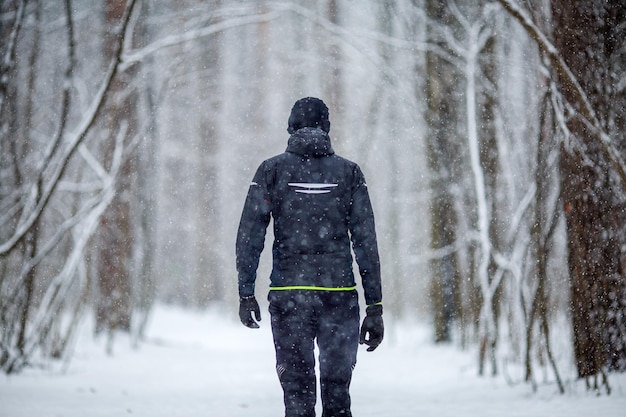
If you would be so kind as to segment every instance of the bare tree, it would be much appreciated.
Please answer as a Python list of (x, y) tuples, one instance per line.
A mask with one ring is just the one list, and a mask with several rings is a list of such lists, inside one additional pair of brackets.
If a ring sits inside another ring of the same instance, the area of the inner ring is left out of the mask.
[(598, 375), (610, 393), (606, 371), (626, 369), (625, 350), (626, 329), (618, 311), (623, 311), (625, 287), (623, 264), (624, 220), (623, 215), (625, 174), (623, 157), (623, 139), (619, 139), (624, 127), (624, 110), (626, 102), (620, 81), (624, 76), (624, 23), (626, 19), (626, 6), (615, 2), (596, 4), (584, 1), (568, 2), (552, 1), (552, 18), (554, 26), (554, 44), (540, 31), (527, 14), (514, 1), (500, 0), (501, 4), (521, 23), (545, 55), (550, 64), (560, 94), (554, 101), (555, 112), (565, 137), (561, 154), (562, 195), (567, 224), (574, 351), (579, 377), (593, 377), (593, 388), (598, 388)]
[[(568, 128), (569, 140), (576, 145), (562, 153), (561, 167), (563, 179), (563, 196), (566, 206), (571, 287), (572, 314), (574, 330), (574, 351), (580, 378), (606, 374), (605, 370), (626, 370), (626, 323), (618, 316), (626, 307), (626, 281), (624, 277), (624, 244), (626, 240), (624, 225), (626, 221), (624, 216), (626, 180), (616, 172), (603, 150), (588, 139), (597, 135), (584, 118), (577, 117), (575, 113), (580, 113), (573, 93), (566, 84), (567, 79), (559, 77), (563, 97), (575, 108), (563, 127)], [(579, 83), (595, 113), (597, 120), (594, 127), (606, 132), (611, 143), (623, 155), (624, 144), (616, 129), (615, 120), (625, 117), (626, 96), (617, 90), (618, 77), (626, 75), (623, 64), (626, 15), (626, 5), (617, 3), (599, 5), (583, 1), (575, 1), (565, 8), (557, 0), (553, 4), (554, 33), (555, 45)]]
[[(543, 346), (555, 376), (560, 393), (566, 392), (555, 360), (551, 345), (549, 285), (550, 278), (548, 268), (548, 263), (553, 247), (552, 242), (561, 212), (557, 204), (559, 200), (555, 201), (554, 194), (553, 175), (554, 169), (552, 161), (557, 160), (554, 156), (558, 149), (555, 138), (557, 129), (553, 113), (550, 109), (552, 96), (550, 91), (547, 87), (542, 102), (542, 107), (536, 159), (535, 178), (536, 192), (535, 197), (533, 219), (531, 231), (533, 243), (533, 252), (530, 259), (535, 259), (536, 267), (532, 269), (536, 278), (536, 284), (530, 297), (531, 306), (526, 316), (525, 351), (525, 381), (532, 383), (536, 387), (533, 375), (533, 366), (532, 353), (537, 350), (536, 345)], [(536, 328), (543, 336), (543, 343), (535, 341), (534, 332)], [(522, 291), (521, 298), (525, 297)]]
[[(101, 166), (84, 145), (94, 125), (103, 111), (105, 100), (118, 71), (123, 44), (134, 1), (127, 3), (118, 29), (119, 33), (110, 62), (88, 107), (80, 108), (73, 100), (76, 71), (76, 61), (73, 10), (70, 0), (65, 0), (60, 9), (63, 15), (66, 59), (60, 93), (61, 98), (55, 109), (58, 116), (52, 136), (42, 143), (38, 140), (35, 128), (27, 125), (22, 127), (30, 147), (13, 154), (10, 165), (14, 173), (19, 172), (12, 192), (2, 195), (2, 204), (8, 204), (10, 214), (3, 218), (3, 233), (0, 245), (0, 261), (8, 272), (2, 279), (2, 297), (0, 301), (0, 318), (3, 329), (1, 342), (0, 367), (8, 373), (20, 370), (38, 350), (52, 354), (61, 354), (50, 345), (59, 335), (59, 323), (65, 306), (76, 312), (82, 298), (66, 296), (85, 284), (85, 249), (99, 219), (114, 195), (117, 175), (124, 156), (123, 148), (119, 140), (108, 171)], [(81, 158), (84, 168), (93, 172), (99, 179), (100, 185), (94, 189), (83, 183), (82, 187), (93, 191), (86, 192), (78, 199), (74, 210), (66, 210), (63, 194), (65, 190), (81, 190), (81, 184), (75, 183), (75, 170), (80, 161), (77, 157)], [(2, 78), (16, 87), (21, 75), (19, 61), (13, 61)], [(35, 98), (38, 73), (31, 72), (30, 76), (35, 77), (26, 91), (15, 90), (27, 103)], [(2, 107), (2, 120), (18, 124), (18, 107)], [(61, 213), (66, 215), (51, 228), (47, 222)], [(36, 34), (31, 49), (33, 54), (40, 51)], [(46, 263), (47, 274), (36, 273), (36, 267)], [(62, 331), (61, 338), (71, 337), (72, 326)], [(40, 7), (54, 7), (37, 2), (34, 7), (36, 17)], [(41, 297), (33, 297), (34, 285), (41, 289)], [(21, 2), (16, 16), (20, 16), (25, 2)], [(3, 134), (2, 143), (8, 143), (9, 139)], [(40, 282), (35, 282), (35, 277), (41, 277)], [(23, 41), (15, 36), (14, 42)]]
[[(134, 241), (131, 211), (132, 179), (136, 158), (127, 158), (121, 169), (118, 181), (119, 187), (111, 207), (101, 218), (97, 238), (96, 269), (97, 273), (96, 278), (98, 292), (96, 310), (96, 332), (105, 331), (112, 332), (118, 329), (126, 331), (130, 330), (132, 312), (131, 301), (132, 250)], [(117, 134), (123, 128), (126, 143), (137, 134), (137, 92), (126, 90), (136, 72), (136, 66), (129, 68), (114, 80), (110, 89), (106, 117), (103, 123), (104, 135)], [(103, 9), (106, 32), (104, 43), (105, 56), (107, 60), (115, 59), (115, 45), (119, 34), (115, 29), (118, 22), (123, 16), (126, 4), (124, 0), (108, 0)], [(103, 143), (104, 164), (109, 165), (115, 149), (114, 143), (110, 142)]]
[(458, 110), (464, 117), (465, 135), (467, 139), (468, 165), (472, 174), (471, 191), (474, 209), (472, 210), (476, 248), (475, 253), (475, 285), (480, 289), (478, 326), (479, 348), (479, 373), (483, 374), (486, 360), (489, 356), (493, 374), (497, 374), (496, 347), (498, 336), (498, 294), (505, 270), (498, 267), (495, 261), (499, 249), (498, 240), (495, 182), (498, 170), (497, 166), (498, 158), (495, 131), (489, 128), (493, 122), (494, 102), (478, 82), (488, 74), (492, 64), (481, 65), (481, 56), (486, 54), (493, 36), (491, 27), (488, 23), (494, 11), (488, 3), (475, 8), (467, 8), (464, 12), (453, 2), (448, 2), (449, 16), (458, 23), (458, 29), (451, 25), (442, 27), (442, 38), (454, 58), (458, 73), (464, 79), (464, 101)]
[[(462, 150), (457, 140), (458, 104), (454, 93), (459, 87), (456, 67), (437, 51), (429, 50), (426, 54), (426, 69), (428, 76), (426, 80), (426, 95), (428, 103), (427, 120), (429, 126), (428, 145), (428, 162), (432, 177), (431, 187), (433, 195), (431, 203), (431, 246), (436, 249), (447, 248), (453, 249), (431, 261), (431, 296), (434, 320), (435, 342), (448, 342), (452, 340), (452, 326), (456, 318), (465, 319), (460, 306), (461, 278), (455, 251), (458, 230), (454, 201), (454, 190), (459, 190), (460, 174), (459, 164), (454, 162)], [(450, 20), (445, 4), (439, 1), (433, 0), (427, 2), (425, 7), (432, 26), (449, 24)], [(436, 37), (432, 42), (437, 43)], [(445, 42), (441, 47), (445, 49)]]
[[(219, 259), (219, 246), (214, 244), (220, 233), (219, 225), (222, 208), (213, 196), (219, 193), (218, 160), (220, 145), (219, 113), (221, 104), (220, 99), (220, 89), (222, 36), (219, 32), (204, 41), (199, 61), (197, 88), (200, 102), (205, 104), (197, 128), (197, 143), (194, 148), (202, 151), (197, 161), (194, 197), (200, 233), (197, 233), (198, 243), (197, 248), (198, 252), (197, 256), (198, 262), (195, 273), (195, 305), (206, 306), (210, 303), (224, 298), (224, 287), (222, 266)], [(263, 46), (267, 42), (266, 35), (267, 25), (260, 23), (258, 40)], [(220, 7), (220, 1), (214, 1), (212, 7), (216, 9)], [(260, 52), (266, 50), (266, 46), (255, 48)], [(218, 24), (219, 19), (208, 21), (212, 24)]]

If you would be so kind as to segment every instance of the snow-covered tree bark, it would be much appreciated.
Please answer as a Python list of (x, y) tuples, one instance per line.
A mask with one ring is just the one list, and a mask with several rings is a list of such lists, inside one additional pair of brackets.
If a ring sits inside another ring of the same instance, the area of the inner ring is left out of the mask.
[(609, 391), (606, 370), (623, 370), (625, 366), (626, 327), (622, 319), (625, 302), (624, 257), (622, 249), (624, 241), (623, 218), (625, 173), (623, 154), (624, 109), (626, 102), (621, 84), (625, 73), (624, 63), (624, 23), (626, 19), (626, 6), (616, 2), (598, 3), (587, 1), (564, 2), (557, 0), (551, 1), (554, 45), (537, 27), (523, 10), (512, 0), (498, 0), (518, 20), (537, 43), (549, 62), (563, 100), (554, 100), (556, 114), (565, 137), (560, 160), (562, 182), (561, 186), (568, 236), (571, 309), (573, 325), (574, 350), (579, 377), (595, 377), (593, 386), (597, 387), (599, 374)]
[(477, 209), (477, 231), (479, 246), (477, 264), (477, 278), (482, 294), (479, 330), (480, 344), (479, 371), (482, 375), (486, 355), (489, 351), (493, 367), (492, 372), (496, 374), (495, 347), (497, 340), (497, 317), (495, 309), (495, 297), (499, 282), (498, 278), (493, 276), (493, 271), (490, 267), (494, 242), (490, 233), (492, 212), (490, 207), (484, 166), (481, 160), (481, 147), (477, 125), (479, 118), (477, 107), (477, 100), (476, 79), (478, 71), (478, 55), (487, 42), (489, 34), (487, 29), (480, 23), (474, 23), (468, 27), (467, 52), (465, 56), (465, 70), (466, 86), (465, 90), (467, 133), (471, 169), (473, 176)]
[(495, 205), (496, 199), (496, 179), (498, 172), (498, 149), (495, 136), (494, 117), (495, 99), (478, 80), (486, 78), (483, 84), (488, 85), (494, 81), (486, 76), (493, 72), (493, 63), (489, 61), (490, 54), (485, 53), (493, 35), (489, 22), (494, 10), (488, 3), (472, 7), (458, 7), (453, 1), (448, 4), (450, 18), (457, 22), (456, 31), (452, 25), (445, 26), (442, 30), (446, 46), (456, 58), (455, 63), (459, 74), (463, 77), (464, 91), (463, 104), (458, 107), (463, 115), (468, 154), (467, 165), (471, 174), (471, 190), (465, 190), (471, 195), (474, 206), (472, 211), (474, 224), (472, 240), (475, 240), (475, 285), (480, 289), (478, 325), (479, 351), (479, 373), (483, 374), (487, 358), (489, 358), (493, 374), (497, 373), (496, 346), (498, 339), (498, 294), (505, 271), (496, 267), (494, 260), (498, 245), (497, 213)]
[[(590, 137), (599, 134), (581, 112), (565, 79), (559, 78), (563, 96), (573, 108), (567, 109), (565, 122), (571, 146), (564, 145), (561, 163), (563, 182), (563, 192), (568, 230), (572, 312), (574, 331), (574, 349), (579, 377), (587, 377), (611, 370), (626, 370), (626, 320), (622, 317), (626, 307), (625, 253), (623, 249), (626, 242), (626, 219), (623, 208), (626, 202), (626, 183), (614, 169), (611, 163)], [(569, 1), (566, 8), (559, 0), (552, 1), (555, 46), (578, 81), (589, 102), (602, 129), (608, 136), (611, 143), (624, 157), (623, 131), (617, 128), (626, 115), (626, 96), (617, 86), (626, 73), (624, 63), (626, 4), (613, 2), (599, 4), (587, 1)]]
[[(455, 251), (458, 229), (454, 201), (454, 190), (459, 191), (460, 161), (461, 147), (458, 140), (458, 107), (456, 91), (460, 88), (455, 67), (437, 52), (430, 50), (426, 54), (426, 95), (428, 106), (426, 118), (429, 127), (428, 142), (428, 163), (432, 178), (430, 187), (432, 191), (431, 208), (431, 245), (433, 249), (449, 249), (440, 257), (435, 257), (430, 263), (432, 276), (430, 296), (433, 310), (435, 342), (450, 342), (452, 338), (452, 327), (456, 318), (466, 321), (460, 303), (460, 291), (461, 279)], [(431, 26), (446, 24), (446, 8), (444, 3), (436, 0), (426, 1), (425, 7)], [(437, 43), (436, 35), (431, 41)]]
[[(37, 352), (58, 356), (76, 321), (72, 319), (68, 327), (61, 325), (67, 309), (75, 315), (84, 300), (82, 290), (86, 286), (85, 265), (86, 247), (100, 217), (110, 202), (115, 190), (119, 164), (125, 157), (124, 147), (118, 142), (110, 169), (103, 168), (86, 146), (96, 122), (102, 115), (107, 95), (118, 72), (121, 54), (134, 1), (126, 3), (119, 23), (117, 40), (113, 44), (113, 52), (104, 72), (99, 71), (96, 84), (79, 82), (80, 76), (93, 69), (91, 65), (78, 66), (78, 61), (92, 63), (91, 56), (78, 54), (77, 25), (72, 2), (67, 0), (58, 3), (38, 2), (32, 3), (34, 18), (23, 35), (12, 40), (30, 54), (16, 54), (3, 79), (14, 88), (12, 100), (2, 108), (2, 120), (20, 128), (26, 146), (12, 147), (2, 165), (2, 205), (10, 208), (2, 218), (3, 231), (0, 243), (0, 262), (4, 271), (0, 287), (0, 320), (1, 324), (0, 365), (5, 372), (19, 371)], [(61, 58), (47, 54), (49, 45), (56, 42), (54, 50), (60, 51)], [(81, 96), (83, 86), (96, 90), (87, 96)], [(0, 141), (11, 144), (4, 133)], [(39, 103), (44, 100), (46, 105), (34, 106), (27, 103)], [(45, 38), (38, 35), (39, 31), (50, 33)], [(19, 83), (24, 77), (29, 81), (24, 84)], [(116, 136), (104, 139), (115, 142)], [(42, 137), (40, 132), (52, 132)], [(24, 118), (24, 110), (29, 116)], [(48, 83), (51, 76), (54, 82)]]
[[(100, 221), (97, 240), (96, 268), (97, 272), (96, 280), (98, 291), (96, 310), (96, 331), (113, 332), (117, 330), (130, 331), (132, 312), (132, 289), (131, 280), (133, 264), (134, 231), (131, 214), (132, 194), (137, 191), (132, 189), (132, 177), (135, 171), (136, 157), (126, 159), (120, 172), (118, 189), (111, 208), (105, 212)], [(137, 92), (128, 89), (137, 71), (136, 66), (129, 68), (114, 81), (110, 89), (106, 117), (102, 123), (103, 136), (116, 135), (123, 127), (128, 143), (137, 133)], [(104, 5), (104, 20), (107, 31), (103, 42), (104, 54), (107, 60), (115, 59), (115, 45), (118, 35), (116, 28), (124, 14), (126, 4), (125, 0), (108, 0)], [(104, 164), (108, 167), (114, 151), (114, 142), (105, 142), (102, 152)]]

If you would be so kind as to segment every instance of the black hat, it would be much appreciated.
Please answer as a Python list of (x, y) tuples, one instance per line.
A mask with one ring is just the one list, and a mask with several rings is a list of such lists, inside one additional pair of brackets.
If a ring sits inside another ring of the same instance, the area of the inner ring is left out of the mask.
[(319, 127), (323, 130), (328, 133), (330, 129), (329, 114), (328, 108), (322, 100), (312, 97), (308, 97), (297, 100), (292, 109), (288, 122), (288, 132), (291, 134), (304, 127)]

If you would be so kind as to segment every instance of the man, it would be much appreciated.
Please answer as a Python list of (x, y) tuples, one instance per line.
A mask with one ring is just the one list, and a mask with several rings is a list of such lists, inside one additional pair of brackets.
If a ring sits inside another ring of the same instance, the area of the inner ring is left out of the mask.
[[(267, 227), (272, 217), (274, 224), (273, 266), (270, 278), (269, 308), (276, 355), (276, 368), (283, 391), (286, 417), (315, 417), (316, 387), (314, 344), (316, 339), (319, 350), (320, 383), (323, 417), (351, 416), (349, 388), (359, 342), (368, 345), (368, 351), (373, 351), (383, 340), (382, 300), (380, 268), (373, 214), (365, 179), (358, 165), (336, 155), (332, 148), (328, 134), (330, 127), (327, 107), (320, 99), (308, 97), (298, 100), (294, 105), (288, 122), (289, 142), (285, 152), (263, 162), (258, 169), (250, 186), (239, 226), (236, 247), (241, 322), (249, 328), (258, 328), (261, 319), (259, 306), (254, 296), (256, 273)], [(350, 247), (351, 242), (359, 268), (367, 307), (366, 316), (359, 332), (359, 308)]]

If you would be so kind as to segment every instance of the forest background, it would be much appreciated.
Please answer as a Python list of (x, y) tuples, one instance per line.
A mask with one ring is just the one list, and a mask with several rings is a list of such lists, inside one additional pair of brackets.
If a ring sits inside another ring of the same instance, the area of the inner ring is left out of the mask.
[[(128, 332), (139, 342), (156, 301), (200, 309), (218, 305), (234, 314), (237, 304), (234, 239), (248, 184), (259, 162), (285, 149), (288, 113), (294, 101), (305, 96), (320, 96), (330, 107), (332, 144), (338, 153), (359, 163), (367, 179), (375, 210), (383, 270), (385, 315), (389, 320), (411, 318), (432, 322), (434, 342), (477, 346), (479, 374), (498, 374), (503, 358), (519, 365), (527, 382), (536, 385), (538, 370), (549, 371), (562, 391), (553, 328), (567, 329), (573, 367), (592, 387), (610, 390), (610, 373), (626, 371), (626, 193), (626, 5), (622, 1), (508, 0), (488, 1), (388, 0), (258, 1), (4, 0), (0, 12), (0, 369), (10, 374), (38, 362), (70, 356), (78, 322), (87, 314), (95, 316), (97, 333), (108, 336), (111, 350), (117, 332)], [(271, 261), (267, 252), (260, 267), (257, 297), (263, 300)]]

